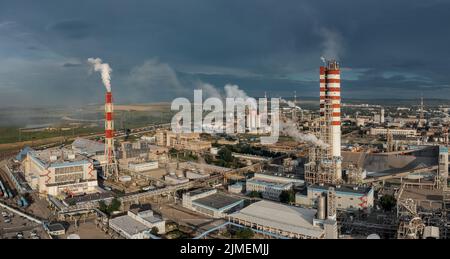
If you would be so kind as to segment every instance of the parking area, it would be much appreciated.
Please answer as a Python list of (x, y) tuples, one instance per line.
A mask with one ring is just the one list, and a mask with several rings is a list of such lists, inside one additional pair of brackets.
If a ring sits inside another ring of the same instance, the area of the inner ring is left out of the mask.
[(3, 239), (47, 239), (48, 237), (44, 230), (42, 226), (23, 217), (14, 213), (2, 208), (0, 211), (1, 216), (0, 221), (0, 238)]

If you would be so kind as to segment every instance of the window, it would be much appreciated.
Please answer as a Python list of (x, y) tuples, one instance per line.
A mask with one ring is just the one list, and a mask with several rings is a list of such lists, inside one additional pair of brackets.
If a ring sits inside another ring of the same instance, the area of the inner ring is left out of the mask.
[(83, 172), (83, 167), (81, 166), (70, 166), (72, 167), (67, 167), (55, 168), (55, 174), (62, 174), (78, 172)]

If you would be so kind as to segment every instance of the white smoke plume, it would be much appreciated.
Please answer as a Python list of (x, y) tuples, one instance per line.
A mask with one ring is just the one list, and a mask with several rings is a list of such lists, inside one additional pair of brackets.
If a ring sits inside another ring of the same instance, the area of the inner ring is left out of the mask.
[(296, 122), (290, 121), (292, 120), (288, 120), (285, 122), (281, 122), (280, 129), (281, 132), (295, 139), (296, 141), (301, 142), (305, 142), (319, 147), (323, 149), (327, 148), (328, 144), (319, 139), (313, 134), (309, 133), (307, 134), (300, 132), (295, 123)]
[(99, 72), (101, 73), (102, 81), (108, 92), (111, 92), (111, 84), (110, 82), (111, 78), (110, 73), (111, 75), (112, 70), (108, 63), (102, 63), (102, 60), (99, 58), (88, 58), (88, 63), (91, 64), (94, 71)]
[(218, 98), (222, 99), (222, 96), (220, 92), (216, 87), (212, 85), (207, 83), (204, 83), (199, 87), (205, 92), (206, 96), (211, 97)]
[(319, 33), (323, 39), (322, 46), (323, 50), (321, 59), (322, 59), (323, 62), (325, 59), (332, 59), (339, 60), (341, 54), (342, 54), (343, 50), (342, 41), (343, 41), (342, 37), (338, 32), (331, 30), (327, 28), (321, 28)]
[(205, 93), (208, 97), (227, 98), (241, 98), (245, 101), (249, 97), (245, 91), (241, 89), (240, 89), (238, 85), (226, 84), (224, 88), (223, 92), (219, 89), (213, 85), (207, 83), (203, 83), (200, 87)]
[(241, 90), (238, 85), (236, 85), (226, 84), (224, 88), (226, 95), (227, 98), (243, 98), (245, 101), (248, 97), (249, 98), (245, 91)]
[(290, 107), (292, 108), (296, 108), (301, 110), (302, 109), (293, 102), (294, 101), (289, 101), (281, 98), (280, 101), (282, 103), (286, 104)]

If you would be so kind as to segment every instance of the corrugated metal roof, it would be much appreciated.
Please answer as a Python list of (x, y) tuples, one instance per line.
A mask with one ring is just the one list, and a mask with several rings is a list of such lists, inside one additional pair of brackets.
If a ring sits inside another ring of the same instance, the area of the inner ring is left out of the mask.
[(121, 216), (111, 219), (109, 222), (109, 224), (119, 229), (124, 232), (130, 236), (131, 236), (149, 229), (149, 227), (127, 215), (123, 215), (125, 216)]
[(229, 215), (230, 217), (243, 220), (265, 226), (308, 236), (319, 238), (323, 235), (324, 231), (322, 228), (313, 226), (313, 220), (317, 210), (290, 206), (264, 200), (252, 204), (238, 212)]

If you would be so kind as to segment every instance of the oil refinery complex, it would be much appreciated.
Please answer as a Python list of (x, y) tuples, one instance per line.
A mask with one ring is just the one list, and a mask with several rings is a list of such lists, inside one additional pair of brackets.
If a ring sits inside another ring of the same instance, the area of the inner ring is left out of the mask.
[[(341, 69), (338, 61), (330, 60), (318, 69), (317, 91), (320, 96), (312, 109), (306, 109), (296, 95), (288, 101), (280, 99), (280, 122), (291, 124), (290, 131), (281, 131), (279, 142), (272, 144), (262, 144), (260, 138), (267, 135), (267, 128), (263, 131), (253, 130), (260, 122), (248, 122), (245, 133), (234, 134), (177, 133), (171, 131), (167, 123), (150, 125), (140, 130), (130, 129), (132, 135), (115, 132), (113, 98), (110, 85), (104, 82), (107, 87), (105, 102), (105, 133), (99, 138), (79, 137), (69, 144), (50, 147), (35, 146), (27, 147), (0, 162), (0, 201), (2, 216), (0, 238), (39, 238), (166, 239), (190, 238), (197, 239), (261, 238), (280, 239), (428, 239), (450, 239), (450, 191), (448, 187), (448, 147), (449, 107), (426, 107), (422, 98), (415, 107), (343, 103), (340, 95), (345, 99), (345, 85), (341, 88)], [(21, 225), (23, 220), (28, 223), (18, 231), (13, 227)], [(244, 113), (250, 117), (251, 110)]]

